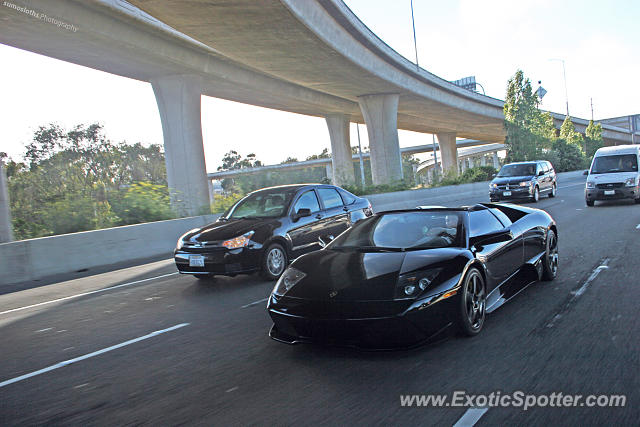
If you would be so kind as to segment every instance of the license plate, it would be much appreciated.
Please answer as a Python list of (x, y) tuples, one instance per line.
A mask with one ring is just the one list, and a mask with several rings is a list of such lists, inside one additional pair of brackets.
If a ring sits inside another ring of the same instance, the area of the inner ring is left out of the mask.
[(204, 256), (200, 255), (190, 255), (189, 258), (189, 266), (192, 267), (204, 267)]
[(615, 195), (615, 190), (605, 190), (604, 193), (604, 195)]
[(511, 191), (504, 191), (503, 194), (503, 196), (511, 196), (512, 192), (511, 194)]

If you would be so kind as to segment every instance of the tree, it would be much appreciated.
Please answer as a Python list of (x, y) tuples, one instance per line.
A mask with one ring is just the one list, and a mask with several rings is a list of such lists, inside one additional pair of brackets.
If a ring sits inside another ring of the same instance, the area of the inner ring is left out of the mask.
[(577, 146), (582, 149), (584, 140), (582, 134), (576, 132), (575, 127), (570, 117), (571, 116), (566, 116), (561, 127), (560, 132), (560, 137), (568, 142)]
[(507, 162), (539, 159), (543, 151), (551, 147), (551, 139), (555, 134), (553, 119), (549, 113), (544, 113), (539, 110), (539, 98), (532, 90), (530, 80), (524, 77), (524, 73), (519, 69), (512, 78), (508, 81), (507, 92), (503, 109), (504, 113), (504, 125), (507, 135), (505, 141), (507, 149)]
[(328, 148), (324, 148), (320, 154), (317, 154), (309, 156), (305, 159), (308, 161), (309, 160), (313, 160), (329, 158), (331, 157), (331, 153), (328, 152)]
[(604, 146), (604, 143), (602, 135), (602, 124), (596, 124), (591, 120), (585, 131), (585, 154), (589, 162), (593, 157), (596, 151), (600, 148)]
[(164, 156), (161, 146), (153, 144), (146, 147), (139, 143), (131, 145), (111, 142), (104, 134), (100, 124), (95, 123), (87, 125), (78, 125), (68, 131), (57, 125), (40, 126), (34, 133), (32, 140), (25, 148), (25, 164), (8, 159), (8, 179), (14, 231), (18, 239), (81, 231), (158, 219), (167, 219), (175, 216), (170, 208), (168, 199), (162, 201), (163, 206), (162, 215), (156, 215), (151, 212), (131, 216), (131, 203), (141, 204), (140, 200), (146, 198), (150, 203), (155, 195), (149, 193), (139, 194), (136, 200), (126, 197), (129, 188), (140, 182), (146, 182), (166, 189), (166, 174)]

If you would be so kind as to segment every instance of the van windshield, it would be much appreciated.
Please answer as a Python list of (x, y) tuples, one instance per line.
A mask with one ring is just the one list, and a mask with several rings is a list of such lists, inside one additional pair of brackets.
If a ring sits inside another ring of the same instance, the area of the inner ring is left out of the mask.
[(638, 167), (637, 156), (634, 154), (626, 154), (622, 155), (617, 155), (599, 156), (595, 158), (590, 173), (593, 174), (614, 173), (621, 172), (638, 172)]

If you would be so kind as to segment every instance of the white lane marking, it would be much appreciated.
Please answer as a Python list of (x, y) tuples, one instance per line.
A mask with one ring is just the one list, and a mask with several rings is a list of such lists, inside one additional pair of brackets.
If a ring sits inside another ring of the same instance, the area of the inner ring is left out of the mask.
[(474, 426), (477, 421), (488, 411), (488, 408), (469, 408), (463, 415), (456, 423), (453, 427), (470, 427)]
[[(565, 309), (573, 304), (587, 289), (593, 280), (598, 276), (601, 271), (608, 269), (609, 258), (605, 258), (602, 262), (602, 264), (593, 270), (591, 274), (580, 288), (572, 292), (573, 296), (565, 306)], [(547, 328), (551, 328), (555, 325), (556, 321), (562, 317), (562, 313), (557, 313), (554, 317), (546, 326)]]
[(242, 306), (241, 308), (247, 308), (255, 305), (260, 304), (267, 301), (268, 299), (268, 297), (267, 297), (260, 300), (256, 301), (253, 302)]
[(43, 329), (41, 329), (34, 332), (39, 333), (51, 330), (54, 328), (45, 328)]
[(7, 310), (0, 312), (0, 315), (6, 314), (27, 309), (57, 302), (65, 300), (107, 291), (119, 288), (133, 285), (156, 279), (167, 277), (174, 275), (179, 274), (177, 271), (172, 273), (166, 274), (149, 278), (139, 280), (118, 285), (113, 286), (106, 288), (82, 293), (47, 301), (39, 303)]
[(0, 382), (0, 388), (44, 373), (52, 371), (77, 362), (103, 354), (107, 352), (151, 338), (161, 334), (175, 330), (189, 325), (189, 323), (182, 323), (163, 330), (159, 330), (137, 338), (133, 339), (81, 356), (58, 363), (50, 366), (24, 375)]
[(240, 387), (236, 386), (231, 388), (227, 390), (226, 389), (226, 393), (228, 393), (238, 390), (239, 388)]

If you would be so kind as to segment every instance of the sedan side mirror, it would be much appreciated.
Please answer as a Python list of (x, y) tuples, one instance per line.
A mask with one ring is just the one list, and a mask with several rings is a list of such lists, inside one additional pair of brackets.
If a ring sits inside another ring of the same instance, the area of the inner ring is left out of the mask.
[(300, 208), (293, 216), (293, 220), (296, 221), (301, 218), (311, 216), (311, 210), (308, 208)]
[(588, 169), (587, 171), (586, 169), (583, 173), (584, 176), (587, 176), (589, 173)]
[(539, 171), (538, 174), (538, 176), (543, 176), (544, 175), (544, 171)]
[(493, 178), (495, 178), (497, 175), (497, 173), (492, 173), (491, 176)]

